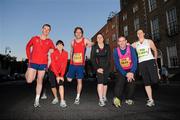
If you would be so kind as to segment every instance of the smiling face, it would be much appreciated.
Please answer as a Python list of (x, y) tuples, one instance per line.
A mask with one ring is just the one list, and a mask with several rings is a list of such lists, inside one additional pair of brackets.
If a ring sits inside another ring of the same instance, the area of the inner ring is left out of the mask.
[(127, 44), (127, 39), (126, 41), (125, 37), (120, 37), (118, 40), (118, 45), (121, 49), (125, 49)]
[(144, 40), (144, 35), (146, 34), (142, 31), (144, 30), (138, 30), (137, 32), (137, 36), (140, 41)]
[(102, 34), (98, 34), (97, 37), (97, 43), (103, 43), (104, 41), (103, 35)]
[(81, 30), (79, 29), (77, 29), (74, 34), (75, 34), (76, 39), (81, 39), (83, 36), (83, 34)]
[(65, 47), (61, 44), (59, 44), (56, 46), (59, 51), (62, 51), (64, 48)]
[(48, 26), (43, 26), (42, 30), (42, 34), (46, 36), (48, 36), (50, 32), (51, 28)]

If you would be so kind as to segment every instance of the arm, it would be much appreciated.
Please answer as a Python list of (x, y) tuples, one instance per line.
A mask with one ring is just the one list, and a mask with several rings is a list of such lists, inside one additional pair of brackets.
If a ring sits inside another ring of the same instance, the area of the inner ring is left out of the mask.
[(58, 76), (59, 78), (59, 73), (57, 69), (56, 69), (55, 56), (53, 52), (51, 55), (51, 66), (52, 70), (57, 78)]
[(111, 67), (111, 63), (110, 65), (111, 60), (110, 62), (111, 58), (110, 46), (108, 44), (107, 49), (107, 61), (108, 61), (105, 68), (110, 69)]
[(126, 76), (127, 72), (124, 70), (123, 70), (121, 66), (120, 67), (119, 58), (117, 52), (117, 50), (115, 48), (113, 54), (115, 66), (118, 71), (124, 76)]
[(85, 44), (87, 47), (91, 47), (95, 44), (94, 43), (87, 39), (85, 39)]
[(66, 70), (68, 58), (68, 52), (63, 59), (65, 61), (61, 64), (63, 64), (61, 70), (61, 77), (65, 77), (64, 76)]
[(157, 60), (157, 56), (158, 52), (157, 54), (157, 49), (153, 41), (151, 40), (149, 40), (150, 46), (150, 47), (154, 53), (154, 57), (156, 61)]
[(130, 45), (134, 48), (136, 48), (136, 42), (135, 42)]
[(97, 70), (99, 67), (97, 63), (96, 62), (96, 54), (95, 56), (96, 51), (94, 47), (96, 46), (93, 46), (91, 52), (91, 56), (92, 60), (91, 58), (92, 64), (93, 66), (96, 71), (97, 71)]
[(73, 49), (74, 39), (71, 43), (71, 47), (70, 54), (70, 60), (72, 60)]
[(131, 53), (133, 65), (130, 71), (130, 72), (135, 73), (137, 69), (137, 57), (136, 52), (134, 48), (130, 47), (131, 51)]
[(31, 52), (31, 48), (33, 45), (33, 38), (31, 38), (31, 40), (27, 43), (26, 48), (26, 55), (30, 63)]

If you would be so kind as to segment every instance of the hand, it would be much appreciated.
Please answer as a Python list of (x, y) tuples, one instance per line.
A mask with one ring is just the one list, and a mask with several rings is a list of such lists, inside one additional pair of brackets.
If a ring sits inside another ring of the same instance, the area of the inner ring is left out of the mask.
[(99, 68), (98, 67), (97, 72), (103, 74), (103, 69), (101, 68)]
[(136, 79), (134, 79), (134, 74), (130, 72), (128, 72), (126, 76), (128, 81), (129, 82), (131, 82)]
[(61, 77), (56, 77), (57, 83), (59, 83)]
[(52, 53), (54, 52), (54, 49), (50, 49), (49, 52)]
[(64, 77), (60, 77), (60, 80), (64, 81)]

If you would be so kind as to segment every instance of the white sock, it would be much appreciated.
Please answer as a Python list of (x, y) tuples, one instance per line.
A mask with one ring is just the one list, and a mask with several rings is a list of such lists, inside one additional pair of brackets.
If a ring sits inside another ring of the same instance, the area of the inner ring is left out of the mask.
[(65, 102), (65, 100), (61, 100), (61, 103)]
[(80, 94), (77, 94), (76, 99), (79, 99), (80, 98)]
[(36, 96), (35, 100), (38, 101), (39, 101), (40, 95), (36, 95)]
[(98, 99), (101, 101), (103, 101), (103, 97)]
[(148, 100), (153, 101), (152, 97), (151, 99)]

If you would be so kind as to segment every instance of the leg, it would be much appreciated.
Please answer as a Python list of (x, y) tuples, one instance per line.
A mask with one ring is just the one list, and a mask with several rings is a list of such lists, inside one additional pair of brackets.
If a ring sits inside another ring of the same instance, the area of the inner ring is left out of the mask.
[(103, 84), (99, 84), (98, 83), (97, 88), (99, 99), (102, 99), (103, 97)]
[(54, 98), (58, 98), (57, 95), (57, 88), (55, 87), (53, 88), (51, 88)]
[(37, 70), (36, 70), (32, 68), (28, 68), (25, 74), (25, 76), (27, 83), (32, 83), (34, 80), (35, 79)]
[(37, 83), (36, 88), (36, 96), (38, 96), (39, 97), (41, 93), (42, 87), (43, 79), (45, 72), (46, 71), (38, 71)]
[(121, 105), (121, 99), (124, 86), (126, 78), (122, 75), (119, 73), (118, 72), (118, 76), (115, 83), (114, 96), (115, 94), (113, 101), (113, 105), (114, 103), (115, 107), (120, 107)]
[(115, 82), (114, 94), (115, 96), (116, 97), (120, 99), (121, 99), (123, 90), (124, 88), (124, 86), (126, 78), (119, 73), (118, 72), (117, 79)]
[(145, 89), (149, 100), (153, 100), (152, 95), (152, 89), (150, 85), (146, 86), (145, 85)]
[(59, 87), (59, 92), (61, 100), (62, 101), (64, 101), (64, 86), (62, 85), (60, 86)]
[(77, 79), (77, 94), (79, 94), (80, 96), (82, 89), (82, 79)]
[(103, 78), (104, 80), (103, 74), (99, 73), (95, 74), (97, 75), (97, 84), (98, 82), (97, 86), (97, 90), (99, 98), (99, 100), (102, 100), (103, 98), (103, 90), (104, 92), (103, 87)]
[(67, 81), (70, 82), (71, 82), (74, 77), (75, 77), (75, 73), (76, 71), (75, 66), (71, 65), (70, 65), (68, 70), (67, 77)]
[(131, 83), (127, 83), (126, 89), (127, 93), (127, 99), (131, 99), (132, 101), (133, 97), (133, 96), (135, 88), (135, 82), (133, 80)]

